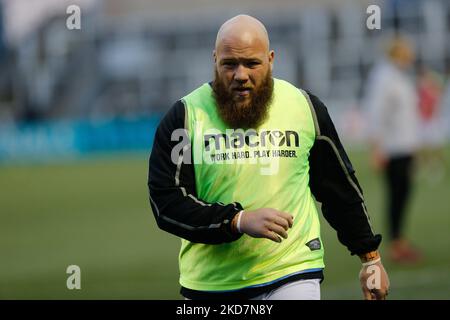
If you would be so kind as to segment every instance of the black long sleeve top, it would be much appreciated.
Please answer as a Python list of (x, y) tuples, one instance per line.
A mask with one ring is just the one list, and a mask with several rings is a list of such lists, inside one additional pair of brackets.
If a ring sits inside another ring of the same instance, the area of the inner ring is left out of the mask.
[[(185, 128), (185, 109), (182, 101), (177, 101), (163, 118), (156, 132), (154, 143), (149, 162), (148, 185), (152, 210), (159, 227), (164, 230), (189, 241), (208, 244), (218, 244), (237, 240), (242, 235), (231, 231), (231, 220), (243, 207), (238, 203), (223, 204), (219, 203), (208, 203), (197, 197), (195, 185), (194, 164), (181, 161), (175, 164), (171, 159), (171, 153), (178, 141), (172, 141), (171, 137), (173, 130)], [(325, 106), (316, 96), (307, 92), (315, 121), (316, 139), (310, 151), (310, 188), (316, 200), (322, 204), (322, 213), (330, 225), (337, 231), (338, 239), (353, 254), (363, 254), (377, 249), (381, 241), (381, 235), (375, 234), (372, 230), (364, 201), (362, 190), (355, 175), (355, 171), (342, 145), (337, 132)], [(189, 145), (183, 152), (190, 153)]]

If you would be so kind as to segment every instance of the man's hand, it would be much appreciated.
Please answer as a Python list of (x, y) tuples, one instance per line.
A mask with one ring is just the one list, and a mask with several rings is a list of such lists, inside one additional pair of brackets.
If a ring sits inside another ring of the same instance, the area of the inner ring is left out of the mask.
[(252, 237), (259, 238), (266, 238), (276, 242), (281, 242), (283, 238), (288, 238), (287, 231), (293, 224), (293, 215), (270, 208), (262, 208), (252, 211), (244, 211), (233, 218), (233, 225), (237, 225), (239, 218), (241, 214), (239, 223), (240, 231), (247, 234)]
[(359, 275), (360, 282), (362, 289), (365, 300), (385, 300), (388, 294), (390, 283), (388, 276), (381, 262), (381, 260), (378, 256), (378, 258), (368, 262), (363, 263), (363, 265)]

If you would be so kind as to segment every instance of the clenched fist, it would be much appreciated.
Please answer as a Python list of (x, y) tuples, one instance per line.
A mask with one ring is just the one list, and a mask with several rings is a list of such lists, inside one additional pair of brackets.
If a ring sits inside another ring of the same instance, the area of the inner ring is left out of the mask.
[(387, 296), (389, 291), (390, 283), (389, 278), (385, 269), (379, 258), (374, 263), (367, 265), (363, 265), (360, 272), (359, 277), (364, 297), (367, 300), (385, 300)]
[(288, 236), (286, 231), (293, 226), (293, 215), (270, 208), (261, 208), (253, 211), (243, 211), (239, 214), (235, 216), (232, 222), (233, 228), (236, 231), (239, 227), (239, 231), (255, 238), (266, 238), (276, 242), (281, 242), (283, 237), (285, 240)]

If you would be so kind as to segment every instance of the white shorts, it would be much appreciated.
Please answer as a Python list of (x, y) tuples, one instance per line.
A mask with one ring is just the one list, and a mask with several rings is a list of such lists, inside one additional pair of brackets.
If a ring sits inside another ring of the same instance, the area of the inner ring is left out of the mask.
[(304, 280), (300, 280), (288, 283), (284, 285), (266, 293), (260, 295), (250, 300), (320, 300), (320, 279), (306, 279)]

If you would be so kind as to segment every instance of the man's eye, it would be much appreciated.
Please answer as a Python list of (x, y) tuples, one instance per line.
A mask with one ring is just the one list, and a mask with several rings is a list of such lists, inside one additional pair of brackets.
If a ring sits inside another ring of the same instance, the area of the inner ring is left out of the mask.
[(254, 61), (250, 62), (248, 62), (247, 65), (248, 67), (252, 68), (256, 67), (261, 63)]
[(222, 64), (226, 67), (233, 67), (237, 64), (234, 62), (228, 61), (230, 62), (225, 62)]

